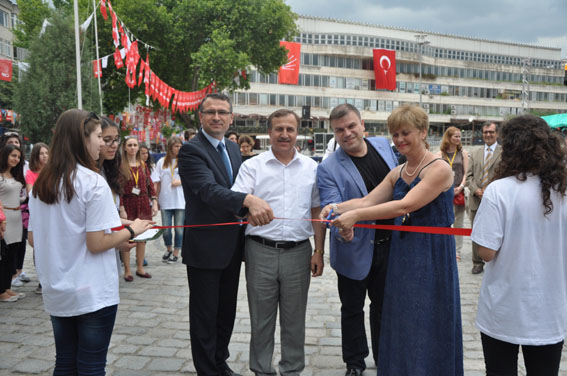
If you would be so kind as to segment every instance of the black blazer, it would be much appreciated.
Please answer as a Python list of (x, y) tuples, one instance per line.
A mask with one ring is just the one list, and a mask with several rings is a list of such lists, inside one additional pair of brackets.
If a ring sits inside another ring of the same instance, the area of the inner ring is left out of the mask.
[[(241, 212), (243, 202), (246, 194), (230, 191), (232, 186), (220, 155), (207, 139), (201, 130), (198, 134), (180, 149), (178, 160), (178, 167), (186, 202), (185, 219), (185, 225), (200, 224), (210, 224), (237, 221), (235, 215)], [(235, 225), (206, 227), (185, 228), (183, 240), (182, 257), (183, 263), (192, 267), (204, 269), (225, 269), (236, 252), (242, 253), (244, 245), (244, 226)], [(241, 157), (238, 145), (225, 139), (226, 148), (231, 161), (234, 180), (237, 176), (241, 163)]]

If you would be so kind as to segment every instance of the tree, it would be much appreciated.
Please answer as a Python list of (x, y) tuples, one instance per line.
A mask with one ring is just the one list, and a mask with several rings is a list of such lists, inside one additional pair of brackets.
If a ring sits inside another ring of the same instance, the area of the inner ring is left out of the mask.
[[(149, 44), (160, 49), (150, 51), (150, 67), (164, 81), (178, 90), (193, 91), (203, 88), (214, 80), (219, 90), (249, 89), (248, 78), (241, 77), (237, 82), (234, 75), (252, 65), (262, 73), (275, 72), (286, 60), (287, 51), (279, 45), (280, 40), (289, 40), (298, 32), (295, 23), (296, 16), (282, 0), (165, 0), (158, 2), (147, 0), (116, 0), (112, 7), (134, 35)], [(117, 71), (111, 63), (111, 68), (104, 71), (104, 101), (106, 110), (115, 111), (124, 107), (127, 99), (125, 84), (116, 85), (124, 70)], [(111, 42), (111, 21), (104, 22), (99, 13), (99, 42), (101, 46), (101, 56), (114, 53), (114, 46)], [(130, 92), (133, 97), (143, 96), (144, 88), (140, 87)], [(111, 96), (106, 93), (110, 88), (124, 94)], [(141, 56), (145, 57), (145, 48), (141, 46)], [(183, 117), (186, 124), (189, 118)]]
[[(73, 19), (68, 15), (54, 13), (50, 19), (51, 24), (41, 37), (35, 37), (30, 44), (29, 62), (30, 66), (28, 71), (24, 75), (15, 92), (15, 109), (21, 116), (22, 127), (32, 142), (49, 142), (51, 135), (51, 131), (61, 113), (68, 109), (77, 107), (74, 30), (73, 25)], [(83, 107), (87, 109), (96, 110), (98, 106), (98, 94), (92, 78), (91, 49), (87, 43), (84, 49), (82, 64)]]
[(18, 17), (19, 22), (13, 30), (16, 38), (14, 45), (18, 47), (26, 48), (30, 48), (30, 43), (39, 33), (45, 19), (49, 18), (50, 12), (47, 3), (42, 0), (18, 0), (18, 8), (19, 12)]

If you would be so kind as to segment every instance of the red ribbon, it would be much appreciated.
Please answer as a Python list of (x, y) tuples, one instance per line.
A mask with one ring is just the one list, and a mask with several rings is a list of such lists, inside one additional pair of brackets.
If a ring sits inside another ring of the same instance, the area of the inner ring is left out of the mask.
[[(410, 232), (437, 234), (463, 236), (470, 236), (472, 231), (470, 228), (459, 228), (439, 227), (427, 226), (387, 225), (365, 224), (356, 224), (352, 227), (362, 228), (377, 229)], [(169, 226), (154, 226), (153, 229), (182, 228), (210, 227), (217, 226), (241, 225), (250, 223), (247, 221), (243, 221), (241, 222), (231, 222), (208, 224), (191, 225)], [(310, 219), (304, 219), (282, 218), (276, 217), (273, 219), (286, 220), (303, 220), (313, 222), (319, 222), (330, 223), (332, 220)], [(119, 231), (125, 227), (121, 226), (110, 229), (113, 231)]]

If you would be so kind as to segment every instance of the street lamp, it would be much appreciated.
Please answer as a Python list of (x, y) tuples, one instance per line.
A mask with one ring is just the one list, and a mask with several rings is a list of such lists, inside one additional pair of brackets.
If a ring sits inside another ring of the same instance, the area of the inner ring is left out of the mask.
[(430, 42), (424, 39), (428, 36), (425, 34), (418, 34), (416, 35), (415, 36), (417, 45), (419, 46), (419, 100), (419, 106), (422, 107), (422, 62), (423, 50), (423, 46), (429, 44)]

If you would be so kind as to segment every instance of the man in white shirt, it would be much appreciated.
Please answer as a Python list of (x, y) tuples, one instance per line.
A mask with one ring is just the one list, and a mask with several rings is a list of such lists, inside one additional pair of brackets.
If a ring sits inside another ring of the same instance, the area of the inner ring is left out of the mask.
[[(475, 216), (486, 188), (493, 178), (496, 165), (500, 162), (501, 148), (497, 143), (498, 131), (498, 126), (496, 123), (488, 122), (482, 126), (482, 136), (485, 144), (482, 148), (478, 148), (469, 154), (469, 168), (467, 172), (467, 176), (466, 183), (469, 188), (470, 193), (468, 202), (470, 214), (471, 223), (474, 223)], [(472, 241), (472, 259), (473, 263), (472, 274), (479, 274), (483, 272), (484, 262), (478, 254), (478, 245)]]
[[(270, 223), (260, 227), (249, 225), (246, 230), (245, 261), (248, 297), (251, 321), (250, 368), (256, 375), (276, 375), (272, 362), (276, 319), (278, 307), (280, 311), (281, 348), (280, 375), (299, 375), (305, 367), (304, 341), (306, 309), (311, 270), (313, 277), (321, 276), (323, 269), (323, 253), (325, 229), (321, 223), (307, 221), (317, 219), (320, 211), (320, 202), (316, 180), (317, 162), (296, 152), (295, 145), (300, 119), (294, 112), (283, 109), (272, 113), (268, 119), (268, 132), (270, 137), (271, 149), (243, 163), (232, 190), (253, 195), (263, 199), (271, 206), (275, 219)], [(315, 250), (313, 254), (309, 239), (313, 234), (315, 238)]]

